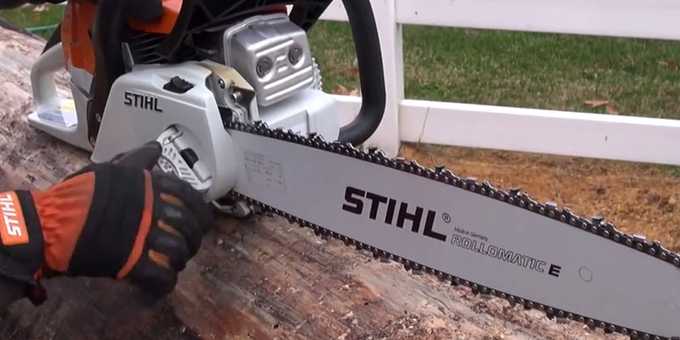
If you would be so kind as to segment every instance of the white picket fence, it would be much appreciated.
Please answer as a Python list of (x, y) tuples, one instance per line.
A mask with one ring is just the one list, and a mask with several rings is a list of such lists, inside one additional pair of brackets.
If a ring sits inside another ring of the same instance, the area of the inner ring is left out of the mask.
[[(368, 143), (382, 147), (390, 155), (396, 155), (401, 141), (428, 143), (610, 159), (680, 165), (680, 121), (639, 117), (581, 113), (458, 103), (411, 100), (404, 97), (402, 25), (409, 24), (488, 29), (680, 40), (680, 1), (676, 0), (401, 0), (371, 0), (376, 17), (381, 41), (387, 93), (387, 104), (385, 116), (379, 129)], [(356, 97), (337, 96), (342, 104), (343, 119), (348, 122), (359, 109), (360, 99)], [(347, 21), (341, 0), (336, 0), (321, 18), (325, 20)]]

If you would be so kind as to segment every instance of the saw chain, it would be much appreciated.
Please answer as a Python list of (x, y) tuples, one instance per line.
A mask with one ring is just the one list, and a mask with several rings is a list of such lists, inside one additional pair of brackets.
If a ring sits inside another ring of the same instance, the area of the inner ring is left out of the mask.
[[(365, 152), (348, 143), (325, 141), (320, 135), (314, 134), (306, 137), (280, 129), (271, 129), (263, 122), (246, 123), (235, 121), (225, 122), (225, 130), (235, 130), (296, 144), (361, 160), (418, 176), (497, 200), (560, 222), (586, 233), (590, 233), (636, 250), (656, 259), (667, 262), (680, 269), (680, 255), (665, 248), (657, 241), (649, 241), (643, 236), (621, 232), (613, 224), (601, 217), (586, 218), (578, 215), (567, 208), (560, 207), (554, 202), (541, 203), (519, 189), (502, 190), (486, 181), (480, 181), (475, 178), (459, 176), (444, 167), (426, 168), (414, 161), (401, 158), (389, 158), (376, 148), (372, 148)], [(334, 238), (358, 250), (370, 252), (376, 260), (399, 262), (408, 271), (433, 275), (441, 281), (457, 286), (461, 285), (469, 287), (473, 293), (498, 297), (506, 300), (512, 305), (520, 305), (527, 309), (541, 310), (550, 319), (558, 318), (573, 320), (584, 324), (593, 329), (600, 328), (606, 333), (618, 333), (629, 336), (633, 339), (670, 339), (664, 337), (603, 321), (594, 319), (500, 291), (421, 264), (409, 259), (335, 232), (232, 190), (229, 195), (236, 200), (243, 200), (264, 212), (281, 216), (290, 222), (311, 229), (316, 235), (325, 239)]]

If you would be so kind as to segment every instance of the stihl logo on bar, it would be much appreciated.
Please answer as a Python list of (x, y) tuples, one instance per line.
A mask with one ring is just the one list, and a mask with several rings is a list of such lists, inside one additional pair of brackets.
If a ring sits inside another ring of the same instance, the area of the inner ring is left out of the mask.
[(158, 98), (151, 96), (144, 95), (130, 92), (126, 91), (124, 94), (124, 105), (134, 107), (141, 109), (162, 113), (163, 111), (158, 104)]
[(4, 245), (9, 246), (29, 243), (29, 239), (22, 210), (21, 209), (18, 198), (14, 192), (0, 193), (0, 212), (2, 216), (0, 219), (0, 236)]
[[(345, 202), (342, 206), (342, 210), (358, 215), (362, 215), (364, 211), (364, 198), (369, 207), (368, 212), (368, 217), (373, 220), (377, 220), (379, 215), (386, 225), (394, 225), (399, 228), (404, 228), (405, 225), (410, 224), (410, 230), (415, 233), (420, 233), (421, 225), (423, 226), (422, 233), (424, 236), (444, 242), (447, 240), (447, 236), (435, 231), (435, 220), (438, 212), (431, 210), (426, 210), (418, 206), (412, 207), (406, 202), (401, 202), (395, 199), (374, 193), (351, 187), (347, 187), (345, 193)], [(446, 223), (450, 223), (450, 216), (443, 213), (442, 218)]]

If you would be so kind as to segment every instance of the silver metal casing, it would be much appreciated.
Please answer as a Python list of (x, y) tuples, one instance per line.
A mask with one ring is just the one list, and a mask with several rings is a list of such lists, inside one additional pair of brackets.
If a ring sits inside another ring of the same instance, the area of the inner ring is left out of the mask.
[[(274, 14), (270, 15), (251, 17), (225, 31), (223, 40), (225, 65), (235, 68), (253, 87), (257, 95), (258, 105), (263, 106), (269, 106), (291, 96), (296, 91), (311, 87), (314, 81), (314, 68), (306, 32), (290, 21), (286, 14)], [(266, 64), (268, 71), (258, 73), (258, 64)], [(290, 60), (289, 55), (294, 50), (298, 59)]]

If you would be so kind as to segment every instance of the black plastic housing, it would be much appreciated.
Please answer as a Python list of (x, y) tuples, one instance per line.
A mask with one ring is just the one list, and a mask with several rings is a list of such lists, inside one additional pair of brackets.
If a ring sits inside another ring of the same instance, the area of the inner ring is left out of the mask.
[(385, 111), (386, 99), (386, 94), (384, 78), (384, 71), (379, 38), (373, 12), (369, 0), (343, 0), (351, 27), (358, 63), (362, 97), (362, 104), (358, 116), (351, 122), (340, 129), (339, 141), (357, 145), (362, 143), (372, 135), (379, 126)]

